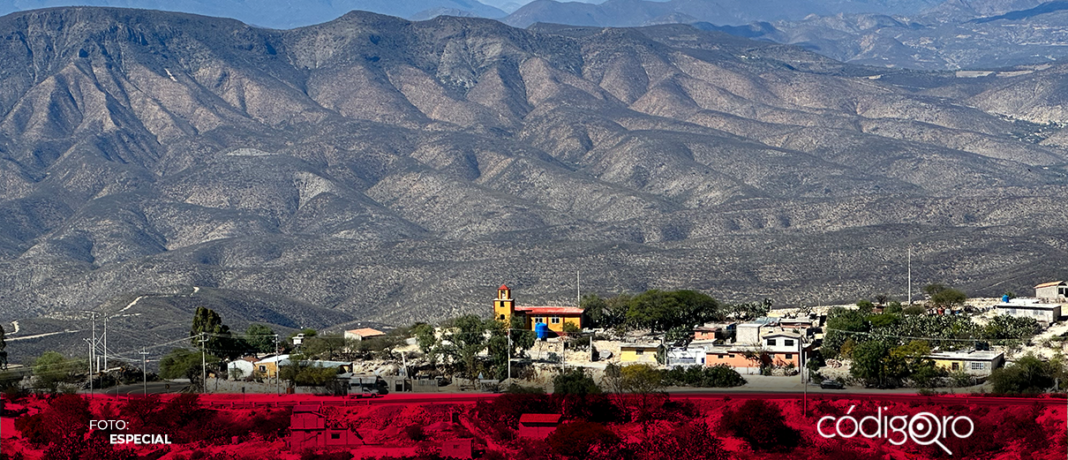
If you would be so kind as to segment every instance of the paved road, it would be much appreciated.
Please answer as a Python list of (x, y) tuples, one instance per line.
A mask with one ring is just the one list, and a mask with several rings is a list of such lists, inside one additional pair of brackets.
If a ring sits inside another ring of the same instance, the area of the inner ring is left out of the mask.
[[(177, 393), (190, 384), (183, 382), (165, 381), (163, 382), (148, 382), (146, 391), (150, 394), (162, 394)], [(135, 384), (131, 385), (125, 385), (112, 387), (102, 390), (97, 389), (94, 392), (98, 394), (115, 395), (126, 395), (130, 394), (135, 395), (143, 394), (145, 387), (141, 384)]]

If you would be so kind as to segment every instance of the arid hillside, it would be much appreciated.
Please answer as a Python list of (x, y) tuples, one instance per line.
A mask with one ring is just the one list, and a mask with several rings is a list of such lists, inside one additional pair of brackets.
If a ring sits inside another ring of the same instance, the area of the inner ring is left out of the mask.
[(20, 320), (20, 336), (85, 328), (83, 311), (125, 312), (125, 327), (166, 337), (187, 332), (192, 307), (213, 304), (236, 326), (256, 319), (287, 327), (322, 327), (356, 320), (401, 323), (485, 311), (495, 286), (509, 282), (521, 303), (573, 302), (575, 273), (581, 271), (583, 292), (613, 293), (658, 288), (694, 288), (731, 302), (771, 297), (777, 304), (815, 303), (884, 293), (904, 295), (906, 247), (913, 245), (914, 280), (959, 286), (977, 295), (1026, 290), (1037, 281), (1064, 276), (1068, 146), (1062, 105), (1066, 66), (996, 79), (959, 79), (947, 74), (854, 67), (796, 48), (674, 25), (627, 29), (538, 26), (520, 30), (486, 19), (442, 17), (420, 23), (367, 13), (352, 13), (332, 22), (288, 31), (257, 29), (235, 21), (140, 10), (69, 8), (17, 13), (0, 18), (0, 305), (2, 321)]

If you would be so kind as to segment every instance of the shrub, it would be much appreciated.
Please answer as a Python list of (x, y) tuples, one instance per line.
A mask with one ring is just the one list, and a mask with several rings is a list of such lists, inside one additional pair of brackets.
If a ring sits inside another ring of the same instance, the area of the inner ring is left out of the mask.
[(548, 437), (547, 442), (553, 453), (567, 457), (586, 458), (593, 447), (609, 447), (620, 443), (619, 437), (599, 423), (595, 423), (580, 421), (573, 421), (559, 427)]
[(724, 411), (718, 429), (730, 435), (743, 440), (755, 450), (768, 451), (789, 451), (798, 445), (800, 438), (800, 432), (786, 425), (784, 417), (778, 407), (763, 400), (755, 399), (749, 399), (736, 410), (730, 407)]

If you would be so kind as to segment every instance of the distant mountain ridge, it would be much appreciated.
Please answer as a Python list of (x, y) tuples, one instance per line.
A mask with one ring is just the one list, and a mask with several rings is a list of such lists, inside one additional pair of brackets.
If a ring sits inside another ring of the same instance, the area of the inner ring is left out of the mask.
[(455, 13), (490, 18), (500, 18), (508, 15), (504, 11), (476, 0), (341, 0), (296, 2), (291, 0), (15, 0), (7, 5), (0, 5), (0, 15), (21, 11), (52, 7), (82, 6), (135, 8), (179, 12), (236, 19), (251, 25), (279, 29), (287, 29), (317, 24), (333, 20), (353, 10), (359, 10), (406, 18), (428, 18), (440, 13)]
[(880, 14), (915, 14), (939, 4), (934, 0), (898, 1), (874, 1), (852, 0), (829, 1), (809, 0), (763, 0), (758, 2), (738, 0), (678, 0), (660, 1), (638, 0), (608, 0), (599, 4), (593, 4), (547, 0), (535, 0), (510, 14), (501, 21), (517, 27), (526, 27), (535, 23), (554, 23), (584, 26), (617, 27), (630, 27), (662, 23), (664, 18), (674, 15), (682, 15), (693, 20), (685, 22), (707, 22), (723, 26), (735, 26), (757, 21), (799, 20), (811, 15), (824, 16), (839, 14), (875, 13)]
[[(337, 327), (356, 321), (396, 324), (486, 312), (495, 287), (507, 282), (521, 303), (573, 303), (575, 272), (581, 272), (583, 292), (613, 293), (685, 288), (706, 291), (727, 302), (771, 298), (780, 306), (905, 292), (905, 250), (912, 245), (915, 286), (938, 281), (977, 294), (1023, 292), (1038, 281), (1064, 278), (1068, 221), (1067, 65), (1061, 64), (1003, 75), (959, 79), (951, 72), (921, 72), (850, 65), (798, 48), (675, 24), (626, 29), (538, 24), (522, 30), (488, 19), (444, 17), (418, 22), (358, 11), (323, 24), (290, 30), (261, 29), (233, 20), (179, 13), (105, 8), (59, 8), (15, 13), (0, 18), (0, 321), (18, 320), (24, 335), (81, 329), (85, 311), (122, 313), (128, 347), (186, 332), (194, 306), (224, 308), (229, 322), (266, 321), (282, 327)], [(82, 345), (77, 334), (65, 333), (19, 345), (73, 349)]]

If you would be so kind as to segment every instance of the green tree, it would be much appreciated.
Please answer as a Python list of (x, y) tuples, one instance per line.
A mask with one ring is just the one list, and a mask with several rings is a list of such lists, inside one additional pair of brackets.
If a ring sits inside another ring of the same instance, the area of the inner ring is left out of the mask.
[[(228, 326), (223, 323), (220, 315), (213, 310), (203, 307), (197, 307), (194, 316), (190, 333), (190, 340), (192, 345), (198, 348), (202, 346), (210, 353), (232, 359), (242, 355), (245, 351), (243, 345), (234, 340)], [(202, 344), (200, 341), (202, 333), (208, 341)]]
[(519, 312), (512, 315), (509, 326), (511, 330), (512, 350), (514, 356), (522, 356), (526, 351), (533, 347), (536, 340), (536, 333), (526, 327), (526, 318), (525, 313)]
[(587, 373), (581, 368), (574, 368), (556, 375), (553, 379), (553, 393), (557, 395), (566, 396), (583, 396), (601, 393), (601, 389)]
[(903, 311), (903, 307), (901, 303), (897, 301), (891, 301), (884, 310), (884, 314), (901, 314)]
[(289, 381), (292, 385), (299, 386), (323, 386), (334, 380), (338, 374), (339, 368), (322, 366), (317, 364), (317, 361), (308, 360), (306, 356), (302, 355), (291, 355), (288, 363), (282, 366), (279, 371), (279, 377), (284, 380)]
[(875, 306), (872, 302), (866, 299), (860, 299), (856, 304), (860, 313), (866, 315), (871, 314)]
[(37, 384), (38, 388), (42, 388), (54, 392), (60, 383), (72, 381), (75, 374), (82, 372), (87, 370), (87, 364), (83, 362), (68, 359), (63, 355), (54, 351), (46, 351), (35, 360), (32, 369), (34, 375), (37, 379)]
[(923, 306), (919, 305), (912, 305), (904, 308), (901, 312), (905, 315), (912, 316), (917, 316), (925, 314), (927, 310)]
[(269, 326), (261, 324), (250, 324), (246, 330), (244, 339), (247, 345), (250, 350), (259, 353), (272, 353), (276, 352), (275, 348), (276, 336), (275, 332)]
[(679, 306), (676, 297), (665, 291), (655, 290), (649, 290), (631, 299), (627, 314), (627, 322), (630, 326), (638, 328), (647, 328), (653, 331), (666, 331), (675, 319)]
[(1055, 375), (1059, 374), (1059, 370), (1049, 362), (1044, 361), (1030, 353), (1018, 359), (1013, 365), (994, 370), (988, 380), (993, 384), (993, 392), (1003, 394), (1032, 394), (1041, 393), (1053, 388)]
[(451, 323), (446, 329), (445, 335), (453, 345), (446, 351), (453, 356), (462, 366), (462, 374), (468, 378), (474, 378), (478, 373), (478, 367), (477, 356), (487, 347), (485, 332), (489, 329), (495, 327), (496, 320), (484, 320), (476, 315), (466, 315), (455, 319)]
[(437, 340), (434, 327), (426, 323), (416, 323), (411, 329), (417, 341), (418, 345), (423, 353), (429, 353), (431, 349), (437, 342)]
[(339, 333), (328, 333), (313, 336), (305, 339), (301, 347), (301, 353), (311, 358), (316, 358), (324, 360), (333, 360), (339, 357), (347, 348), (358, 346), (353, 339), (347, 342), (343, 334)]
[(842, 345), (857, 332), (868, 332), (870, 326), (865, 317), (860, 311), (836, 307), (829, 312), (826, 327), (827, 329), (821, 350), (825, 358), (830, 359), (838, 358)]
[(586, 317), (590, 322), (590, 327), (605, 327), (610, 315), (607, 302), (602, 298), (595, 294), (588, 294), (583, 296), (580, 302), (580, 306), (583, 310)]
[(960, 290), (952, 289), (945, 289), (938, 292), (931, 297), (932, 303), (936, 306), (946, 308), (954, 306), (963, 305), (967, 298), (966, 294)]
[(628, 392), (637, 395), (637, 420), (642, 423), (643, 433), (647, 437), (649, 421), (653, 412), (666, 401), (666, 393), (663, 393), (664, 385), (662, 372), (649, 364), (633, 364), (621, 368), (621, 384), (623, 389)]
[(849, 373), (855, 377), (863, 380), (869, 384), (873, 384), (883, 387), (888, 384), (889, 370), (887, 361), (890, 355), (891, 345), (883, 341), (867, 341), (857, 345), (853, 352), (853, 363)]
[[(915, 380), (929, 379), (933, 376), (932, 372), (935, 368), (933, 361), (929, 357), (931, 350), (930, 344), (926, 341), (920, 340), (913, 340), (907, 344), (892, 348), (889, 353), (886, 364), (888, 377), (895, 378), (904, 378), (911, 377)], [(917, 382), (924, 386), (923, 382)]]
[[(184, 378), (189, 379), (194, 388), (204, 389), (204, 383), (201, 378), (204, 371), (202, 367), (202, 356), (200, 350), (192, 350), (179, 348), (172, 350), (160, 360), (160, 376), (165, 379), (175, 379)], [(204, 364), (210, 368), (222, 362), (219, 357), (209, 354), (204, 356)]]

